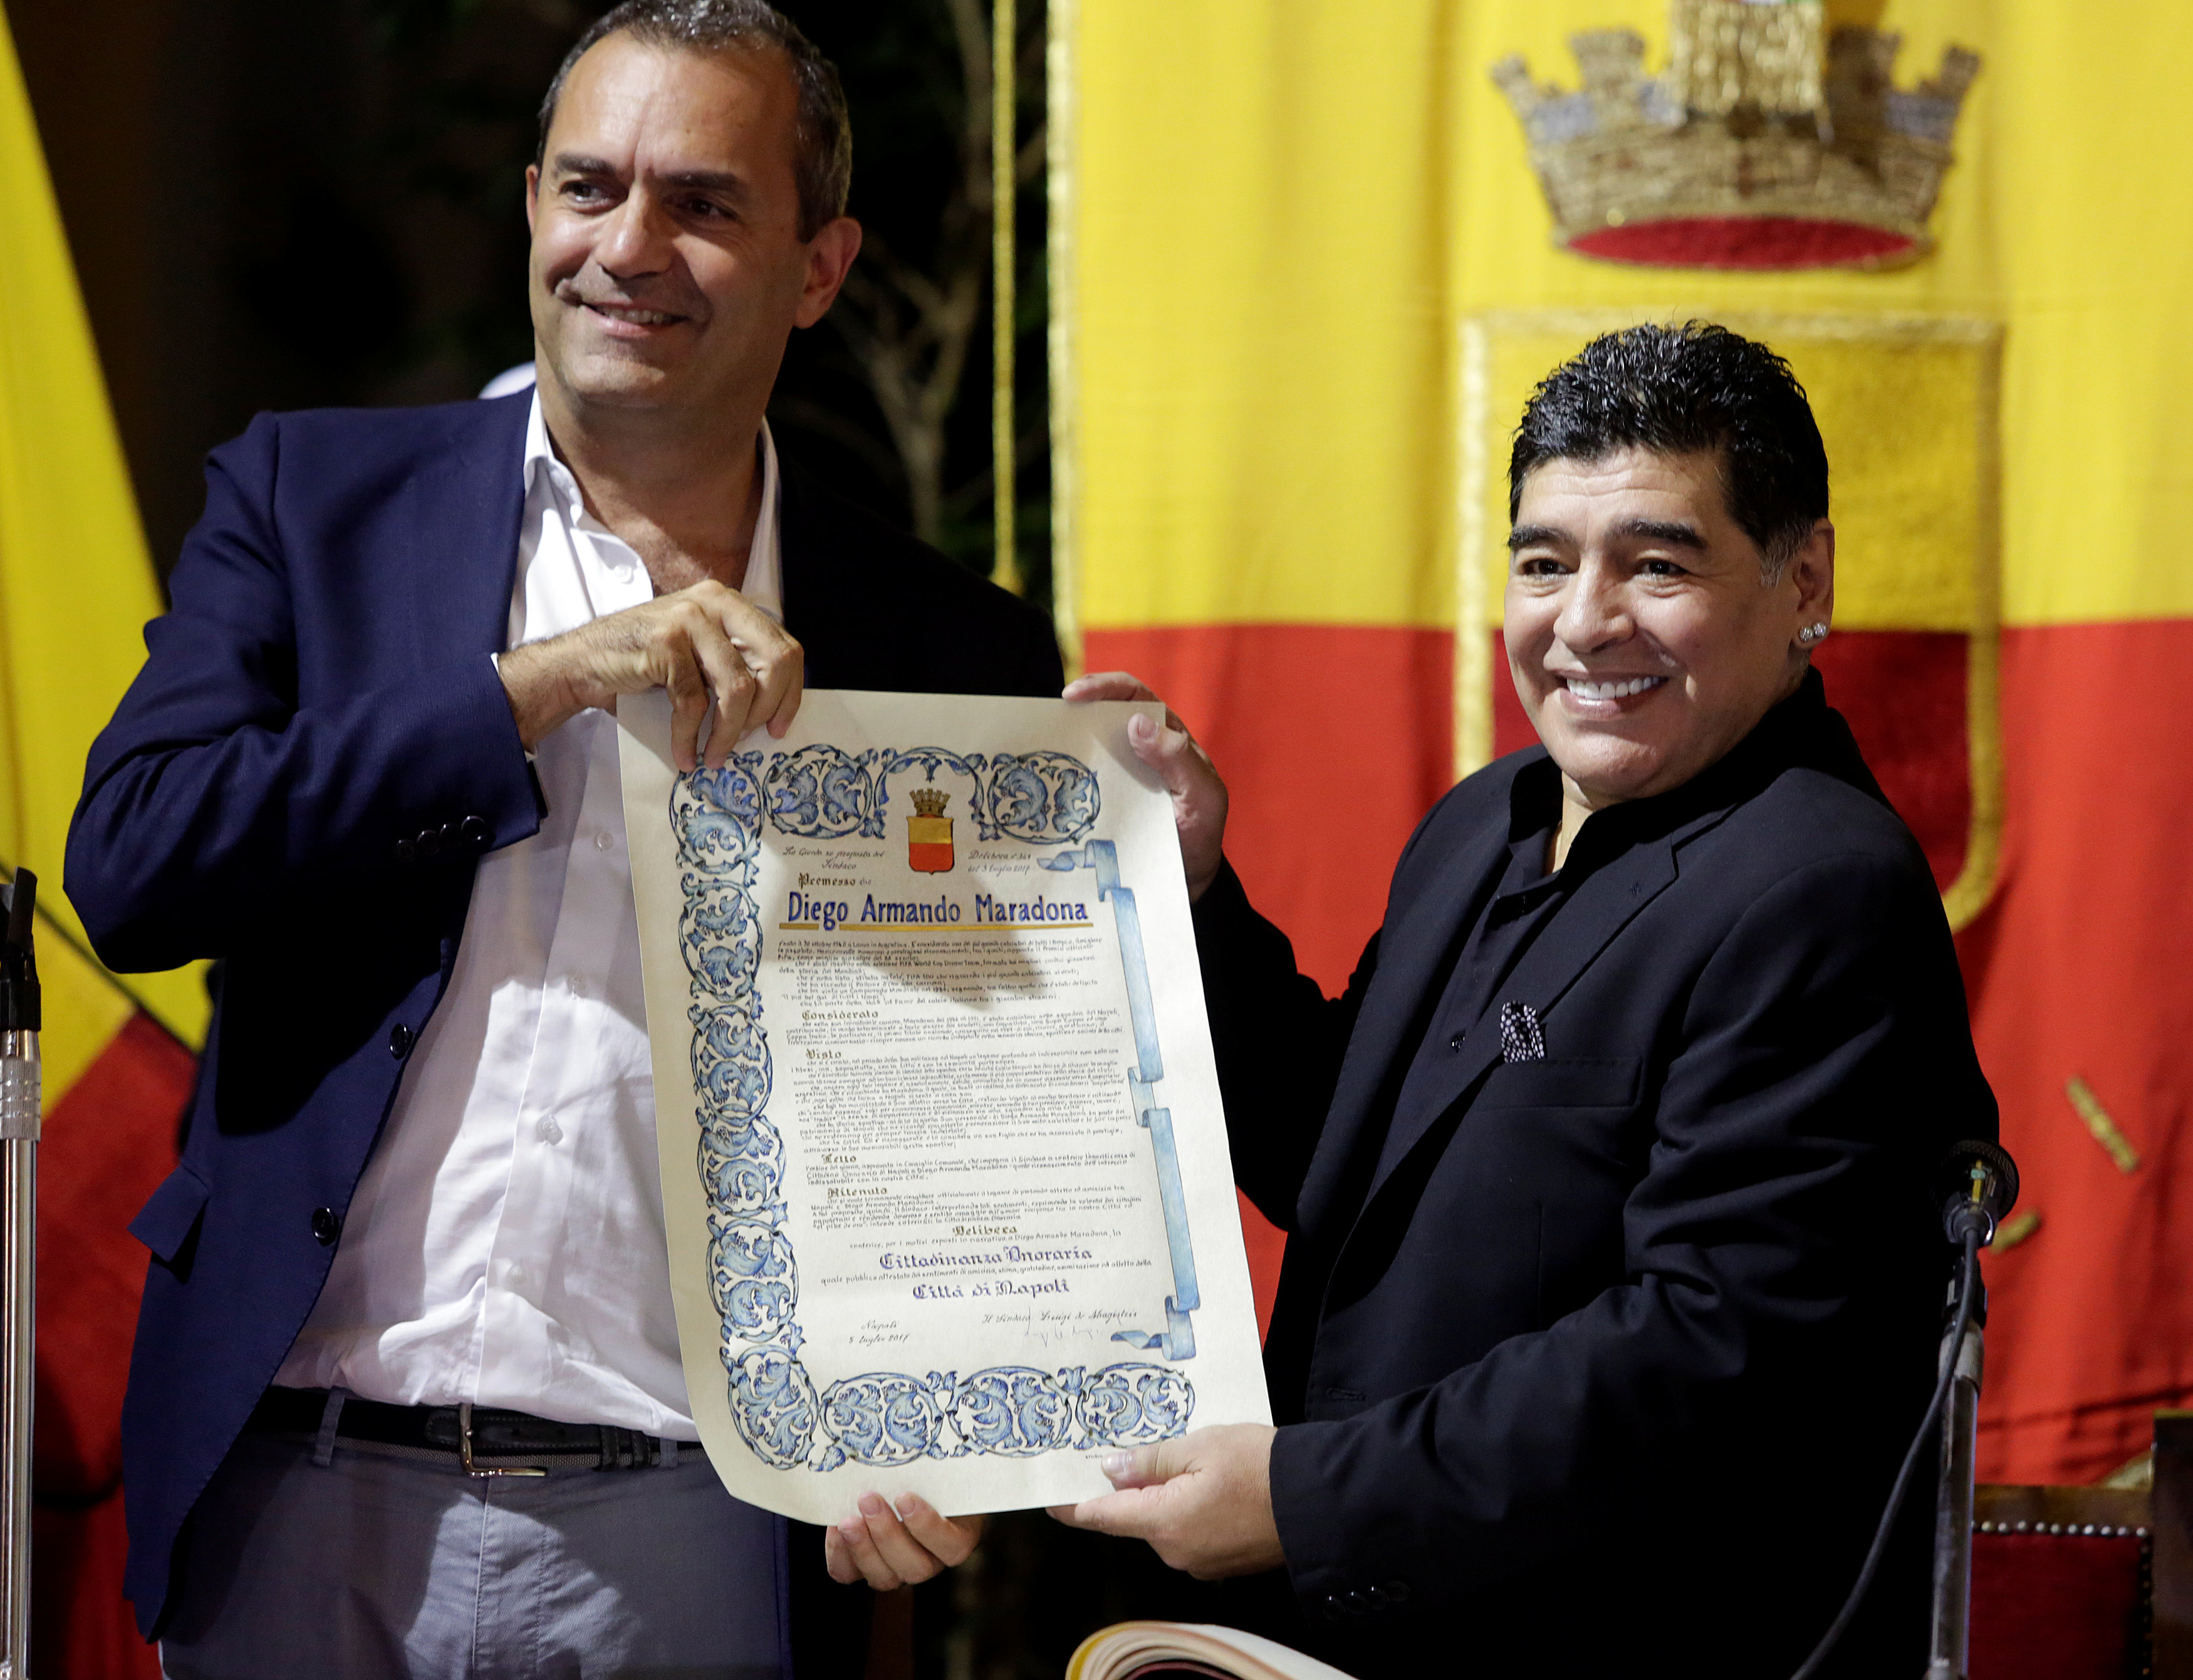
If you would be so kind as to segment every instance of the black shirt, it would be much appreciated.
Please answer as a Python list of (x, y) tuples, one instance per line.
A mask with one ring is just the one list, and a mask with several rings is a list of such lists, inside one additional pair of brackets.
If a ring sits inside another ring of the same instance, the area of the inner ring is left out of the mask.
[(1761, 779), (1787, 761), (1812, 762), (1881, 799), (1880, 790), (1841, 727), (1833, 727), (1818, 675), (1808, 673), (1796, 692), (1773, 708), (1739, 746), (1691, 782), (1662, 794), (1605, 807), (1585, 820), (1560, 869), (1549, 874), (1547, 865), (1560, 819), (1563, 796), (1560, 768), (1549, 758), (1520, 770), (1510, 788), (1509, 862), (1483, 910), (1458, 942), (1447, 978), (1395, 1101), (1393, 1126), (1417, 1121), (1422, 1107), (1452, 1098), (1452, 1088), (1438, 1070), (1462, 1051), (1471, 1031), (1500, 1031), (1497, 989), (1586, 879), (1641, 840), (1663, 834), (1725, 798), (1731, 782)]

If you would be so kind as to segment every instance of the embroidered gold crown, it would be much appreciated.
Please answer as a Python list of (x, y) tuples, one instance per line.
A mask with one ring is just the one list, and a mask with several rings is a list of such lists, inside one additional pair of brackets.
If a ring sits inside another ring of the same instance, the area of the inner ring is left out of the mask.
[(922, 817), (933, 818), (942, 816), (951, 795), (947, 793), (930, 788), (913, 791), (911, 795), (911, 800), (918, 814)]
[(1671, 0), (1669, 65), (1656, 77), (1644, 74), (1645, 42), (1627, 30), (1590, 31), (1571, 38), (1583, 85), (1573, 93), (1534, 83), (1520, 55), (1506, 57), (1491, 72), (1521, 119), (1560, 244), (1602, 259), (1676, 266), (1746, 268), (1889, 266), (1915, 259), (1930, 248), (1927, 225), (1952, 155), (1950, 141), (1965, 95), (1980, 65), (1976, 54), (1950, 46), (1935, 77), (1908, 90), (1894, 88), (1891, 76), (1900, 37), (1843, 26), (1825, 44), (1819, 0)]

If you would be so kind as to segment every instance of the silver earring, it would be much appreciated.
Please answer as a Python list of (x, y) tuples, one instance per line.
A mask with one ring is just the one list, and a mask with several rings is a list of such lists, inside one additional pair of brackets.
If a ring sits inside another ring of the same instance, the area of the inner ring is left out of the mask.
[(1824, 621), (1801, 628), (1797, 638), (1802, 645), (1809, 646), (1826, 639), (1829, 633), (1829, 627)]

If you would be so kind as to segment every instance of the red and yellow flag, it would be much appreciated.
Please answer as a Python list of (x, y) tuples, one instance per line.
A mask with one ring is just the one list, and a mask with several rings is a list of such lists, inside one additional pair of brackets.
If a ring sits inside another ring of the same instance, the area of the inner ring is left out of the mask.
[(2026, 1183), (2022, 1213), (1990, 1261), (1993, 1295), (1981, 1475), (2024, 1482), (2095, 1480), (2143, 1448), (2151, 1408), (2193, 1398), (2193, 1205), (2176, 1169), (2193, 1138), (2193, 978), (2179, 955), (2193, 904), (2181, 836), (2193, 776), (2170, 697), (2193, 652), (2193, 567), (2176, 535), (2193, 475), (2182, 410), (2193, 360), (2193, 188), (2162, 163), (2181, 150), (2175, 79), (2193, 25), (2166, 0), (2085, 10), (2042, 0), (1830, 0), (1828, 19), (1900, 34), (1899, 85), (1930, 74), (1952, 43), (1980, 54), (1925, 257), (1892, 272), (1736, 272), (1619, 266), (1559, 250), (1516, 115), (1489, 71), (1519, 52), (1537, 79), (1578, 85), (1569, 37), (1590, 29), (1635, 30), (1654, 70), (1669, 60), (1668, 0), (1403, 0), (1340, 8), (1310, 0), (1056, 1), (1054, 327), (1062, 612), (1089, 668), (1136, 668), (1192, 721), (1230, 777), (1236, 866), (1321, 980), (1335, 989), (1380, 915), (1389, 867), (1411, 824), (1457, 771), (1522, 739), (1496, 655), (1506, 442), (1530, 383), (1591, 330), (1635, 318), (1723, 318), (1783, 347), (1816, 397), (1834, 467), (1842, 593), (1822, 668), (1892, 794), (1927, 846), (1956, 923), (1981, 1052)]
[(169, 1168), (207, 1009), (198, 973), (134, 978), (127, 992), (90, 958), (61, 888), (64, 841), (89, 746), (142, 661), (141, 626), (161, 608), (91, 339), (9, 35), (0, 19), (0, 859), (39, 875), (38, 960), (44, 988), (45, 1131), (41, 1151), (33, 1637), (37, 1671), (55, 1676), (157, 1676), (157, 1662), (136, 1634), (121, 1596), (120, 1405), (146, 1255), (123, 1227)]

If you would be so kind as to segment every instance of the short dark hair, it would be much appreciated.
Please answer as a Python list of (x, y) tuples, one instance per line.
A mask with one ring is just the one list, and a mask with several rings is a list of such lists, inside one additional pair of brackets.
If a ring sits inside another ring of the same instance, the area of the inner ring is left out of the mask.
[(1803, 389), (1785, 361), (1769, 348), (1717, 324), (1692, 321), (1679, 326), (1641, 325), (1602, 335), (1543, 381), (1530, 397), (1514, 439), (1509, 465), (1509, 517), (1514, 521), (1526, 475), (1550, 459), (1594, 461), (1629, 445), (1669, 455), (1717, 453), (1730, 515), (1759, 548), (1769, 582), (1777, 577), (1818, 520), (1829, 515), (1829, 475), (1825, 450)]
[(541, 106), (535, 165), (544, 163), (548, 131), (570, 72), (582, 55), (605, 37), (621, 31), (650, 46), (707, 51), (735, 47), (776, 49), (787, 57), (796, 83), (795, 172), (799, 203), (799, 238), (810, 240), (827, 222), (844, 213), (849, 194), (852, 153), (850, 116), (837, 69), (788, 19), (764, 0), (623, 0), (584, 31), (558, 68)]

